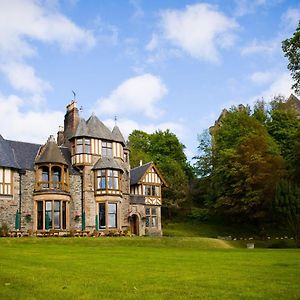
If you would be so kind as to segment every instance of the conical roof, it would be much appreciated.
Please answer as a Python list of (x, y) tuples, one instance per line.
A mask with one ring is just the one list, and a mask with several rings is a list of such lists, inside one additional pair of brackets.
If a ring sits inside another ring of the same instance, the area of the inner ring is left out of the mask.
[(126, 142), (125, 144), (125, 140), (118, 126), (116, 125), (115, 125), (112, 131), (113, 140), (121, 143), (125, 146)]
[(80, 120), (75, 133), (72, 137), (79, 137), (90, 136), (88, 128), (85, 120), (84, 119), (80, 119)]
[(108, 140), (113, 140), (112, 134), (110, 130), (93, 114), (92, 115), (86, 122), (89, 134), (89, 136), (96, 138)]
[(18, 169), (20, 168), (17, 162), (14, 154), (14, 150), (10, 147), (9, 143), (0, 135), (0, 166), (3, 167), (14, 168)]
[(47, 142), (41, 149), (37, 156), (35, 163), (39, 164), (40, 163), (55, 163), (67, 165), (66, 161), (53, 136), (50, 136)]

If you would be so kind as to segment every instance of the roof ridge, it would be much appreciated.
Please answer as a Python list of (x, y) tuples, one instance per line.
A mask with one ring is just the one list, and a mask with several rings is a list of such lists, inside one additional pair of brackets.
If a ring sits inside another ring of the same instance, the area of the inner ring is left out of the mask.
[(153, 163), (155, 162), (151, 161), (149, 162), (148, 162), (142, 165), (132, 168), (130, 169), (132, 170), (145, 166), (148, 164), (155, 164)]

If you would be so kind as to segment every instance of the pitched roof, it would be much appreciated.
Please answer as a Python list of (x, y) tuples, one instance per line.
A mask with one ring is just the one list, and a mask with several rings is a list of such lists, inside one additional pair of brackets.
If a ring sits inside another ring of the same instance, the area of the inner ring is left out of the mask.
[(295, 95), (291, 94), (286, 103), (289, 107), (294, 109), (298, 115), (300, 112), (300, 101)]
[(47, 142), (41, 149), (35, 161), (37, 163), (56, 163), (68, 165), (66, 161), (53, 136), (50, 136)]
[(14, 151), (10, 146), (8, 142), (0, 135), (0, 166), (2, 167), (6, 167), (19, 169), (20, 167), (16, 160), (16, 159)]
[(113, 169), (120, 170), (124, 171), (121, 165), (114, 159), (110, 157), (103, 157), (98, 160), (94, 166), (93, 169)]
[(79, 137), (90, 136), (90, 134), (88, 128), (86, 124), (86, 121), (84, 119), (80, 119), (80, 120), (75, 133), (71, 138), (74, 137)]
[(86, 123), (88, 130), (89, 136), (96, 138), (108, 140), (113, 140), (113, 137), (111, 131), (96, 117), (93, 113), (92, 116), (88, 119)]
[(112, 135), (115, 142), (116, 141), (121, 143), (125, 146), (126, 145), (125, 140), (118, 126), (115, 125), (112, 131)]
[(131, 185), (138, 184), (140, 180), (148, 169), (148, 168), (154, 163), (150, 162), (141, 166), (134, 168), (130, 170), (130, 183)]

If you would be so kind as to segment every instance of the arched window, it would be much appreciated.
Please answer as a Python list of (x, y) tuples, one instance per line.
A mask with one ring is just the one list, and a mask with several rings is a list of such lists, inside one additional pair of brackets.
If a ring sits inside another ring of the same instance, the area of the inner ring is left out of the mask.
[(60, 189), (61, 179), (61, 168), (59, 167), (53, 167), (52, 170), (52, 184), (54, 189)]
[(45, 166), (43, 167), (42, 168), (42, 188), (49, 188), (49, 168)]

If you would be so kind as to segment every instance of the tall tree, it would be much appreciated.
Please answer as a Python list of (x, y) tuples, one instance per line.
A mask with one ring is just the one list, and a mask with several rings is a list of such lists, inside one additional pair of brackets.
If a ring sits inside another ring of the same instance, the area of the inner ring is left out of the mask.
[(295, 90), (296, 94), (300, 95), (300, 21), (298, 25), (298, 26), (292, 37), (283, 41), (282, 43), (282, 47), (285, 57), (287, 57), (289, 62), (288, 64), (288, 68), (290, 71), (295, 83), (293, 84), (292, 88)]
[(189, 187), (189, 180), (193, 177), (193, 173), (184, 152), (185, 146), (178, 140), (177, 136), (168, 130), (164, 131), (157, 131), (154, 133), (150, 134), (140, 131), (134, 130), (129, 137), (129, 145), (131, 152), (131, 163), (133, 167), (139, 166), (139, 160), (143, 160), (144, 162), (153, 161), (158, 167), (168, 184), (168, 187), (163, 190), (164, 205), (170, 208), (175, 207), (180, 207), (182, 203), (186, 201)]

